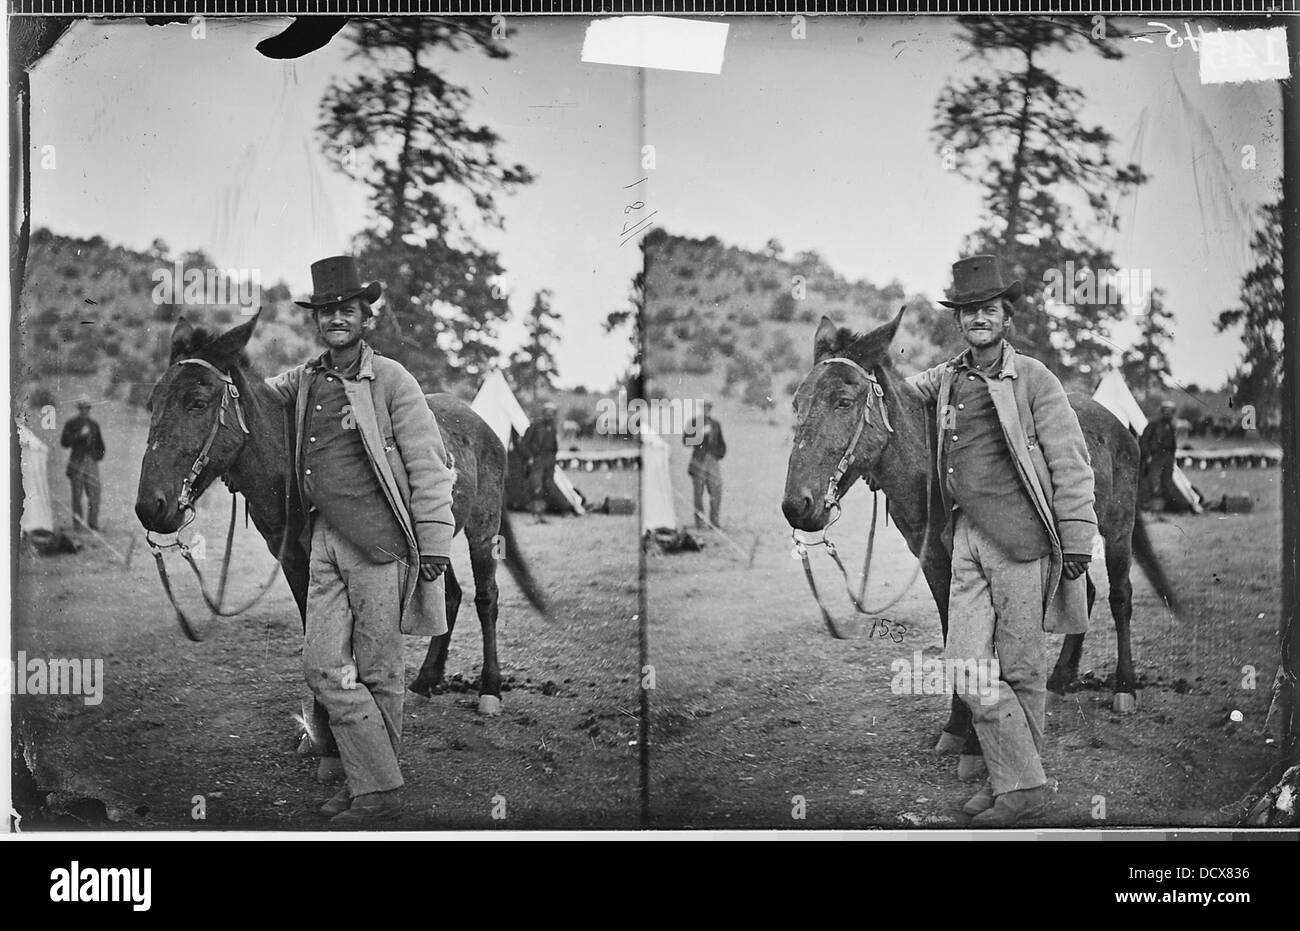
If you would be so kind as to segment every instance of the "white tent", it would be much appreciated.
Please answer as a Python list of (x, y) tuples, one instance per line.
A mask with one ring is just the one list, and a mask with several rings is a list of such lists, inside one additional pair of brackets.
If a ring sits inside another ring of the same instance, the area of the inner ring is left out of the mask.
[[(472, 403), (471, 408), (485, 420), (508, 450), (512, 428), (521, 438), (531, 423), (500, 370), (495, 370), (487, 376)], [(584, 513), (581, 497), (558, 464), (555, 469), (554, 480), (555, 485), (579, 515)]]
[[(1139, 437), (1146, 428), (1148, 420), (1118, 371), (1112, 370), (1103, 377), (1092, 398), (1109, 410), (1126, 426), (1135, 431)], [(1175, 487), (1195, 513), (1200, 513), (1202, 509), (1199, 496), (1182, 470), (1176, 464), (1173, 473)]]
[(641, 533), (664, 528), (675, 530), (678, 526), (671, 480), (670, 448), (662, 437), (643, 426), (641, 430), (640, 443), (641, 466), (640, 483)]
[(21, 532), (26, 533), (35, 530), (53, 531), (54, 527), (47, 468), (49, 447), (24, 425), (17, 424), (20, 446), (23, 504), (20, 526)]

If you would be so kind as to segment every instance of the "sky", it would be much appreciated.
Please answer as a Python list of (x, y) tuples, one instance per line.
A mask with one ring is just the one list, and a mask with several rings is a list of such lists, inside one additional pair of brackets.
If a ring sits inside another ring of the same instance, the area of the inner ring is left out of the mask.
[[(620, 245), (627, 184), (648, 176), (638, 191), (667, 231), (759, 249), (774, 236), (792, 253), (813, 248), (844, 276), (941, 297), (962, 238), (978, 224), (980, 189), (943, 166), (930, 133), (935, 99), (946, 81), (973, 73), (951, 19), (808, 16), (806, 39), (794, 39), (788, 17), (731, 17), (722, 74), (648, 72), (646, 142), (655, 146), (655, 168), (640, 170), (635, 70), (579, 61), (586, 18), (513, 18), (512, 57), (502, 62), (471, 52), (444, 55), (438, 62), (447, 78), (471, 89), (471, 117), (501, 134), (500, 158), (528, 166), (538, 181), (500, 200), (506, 228), (479, 232), (507, 269), (503, 284), (517, 317), (527, 311), (534, 291), (549, 287), (563, 319), (557, 356), (561, 383), (608, 387), (628, 364), (626, 339), (602, 333), (607, 312), (623, 307), (640, 258), (634, 241)], [(259, 268), (265, 283), (285, 279), (296, 294), (308, 291), (310, 262), (344, 250), (367, 221), (366, 188), (333, 168), (313, 134), (320, 98), (330, 79), (351, 69), (344, 40), (289, 64), (263, 59), (252, 46), (283, 27), (285, 19), (207, 22), (207, 38), (194, 40), (189, 27), (100, 22), (78, 25), (33, 73), (33, 222), (67, 235), (91, 236), (141, 250), (160, 236), (176, 251), (202, 248), (224, 266)], [(1271, 196), (1281, 171), (1279, 94), (1273, 83), (1201, 86), (1191, 45), (1170, 50), (1158, 35), (1150, 45), (1124, 40), (1125, 59), (1110, 63), (1089, 52), (1055, 56), (1048, 66), (1086, 94), (1085, 120), (1112, 131), (1116, 159), (1138, 159), (1153, 180), (1117, 205), (1121, 229), (1103, 238), (1121, 268), (1149, 268), (1177, 322), (1171, 360), (1175, 380), (1218, 386), (1240, 356), (1236, 334), (1215, 335), (1211, 320), (1234, 302), (1247, 259), (1252, 207)], [(500, 331), (506, 350), (518, 344), (523, 331), (517, 321)], [(1241, 168), (1243, 144), (1257, 147), (1256, 169)], [(39, 168), (44, 145), (55, 145), (56, 168)], [(1122, 346), (1135, 330), (1130, 322), (1116, 332)]]
[[(207, 20), (205, 40), (195, 40), (186, 24), (152, 28), (136, 21), (79, 23), (33, 72), (33, 223), (66, 235), (101, 235), (111, 243), (142, 250), (160, 236), (175, 253), (201, 248), (223, 267), (259, 268), (264, 286), (284, 279), (296, 295), (310, 292), (310, 263), (346, 250), (367, 221), (367, 188), (334, 168), (313, 133), (322, 96), (331, 79), (353, 68), (338, 37), (326, 48), (292, 62), (270, 61), (253, 50), (259, 40), (283, 30), (287, 19), (249, 21)], [(623, 309), (641, 256), (634, 242), (620, 247), (624, 185), (639, 178), (634, 70), (579, 61), (585, 21), (551, 19), (516, 22), (512, 58), (494, 61), (477, 52), (447, 53), (437, 60), (448, 79), (472, 89), (471, 122), (488, 124), (504, 139), (497, 152), (503, 162), (525, 164), (538, 181), (499, 199), (505, 229), (478, 228), (480, 242), (498, 251), (506, 272), (500, 281), (517, 319), (528, 311), (535, 291), (549, 287), (562, 318), (557, 356), (560, 384), (606, 388), (625, 370), (631, 354), (626, 335), (605, 335), (600, 324), (611, 310)], [(524, 331), (517, 320), (499, 330), (506, 350), (519, 344)], [(55, 145), (55, 168), (42, 170), (39, 161), (45, 145)]]
[[(665, 229), (694, 237), (709, 236), (757, 251), (773, 236), (792, 254), (812, 248), (845, 277), (883, 285), (896, 278), (910, 292), (942, 297), (963, 238), (978, 225), (981, 189), (943, 166), (931, 133), (936, 98), (946, 81), (975, 73), (951, 20), (935, 17), (808, 17), (806, 39), (794, 39), (788, 18), (733, 18), (721, 76), (654, 72), (648, 80), (648, 123), (659, 157), (652, 196)], [(1116, 137), (1115, 160), (1137, 159), (1152, 179), (1135, 196), (1119, 201), (1120, 230), (1100, 240), (1114, 252), (1117, 267), (1149, 268), (1176, 319), (1170, 365), (1176, 381), (1218, 386), (1240, 356), (1240, 338), (1232, 333), (1215, 336), (1211, 320), (1234, 302), (1247, 258), (1251, 206), (1271, 197), (1281, 173), (1280, 97), (1275, 84), (1200, 86), (1197, 57), (1188, 44), (1169, 50), (1160, 34), (1151, 44), (1124, 40), (1125, 59), (1111, 63), (1090, 52), (1055, 56), (1047, 64), (1062, 79), (1085, 92), (1084, 122), (1103, 125)], [(1256, 145), (1257, 168), (1241, 170), (1241, 145)], [(1124, 346), (1136, 331), (1130, 321), (1115, 333)]]

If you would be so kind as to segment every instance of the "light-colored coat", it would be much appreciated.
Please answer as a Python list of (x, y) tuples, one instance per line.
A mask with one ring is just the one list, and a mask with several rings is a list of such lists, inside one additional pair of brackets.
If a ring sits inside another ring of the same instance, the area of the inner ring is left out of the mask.
[[(1059, 633), (1086, 633), (1088, 625), (1085, 576), (1068, 581), (1062, 574), (1064, 553), (1091, 556), (1097, 532), (1097, 520), (1094, 508), (1094, 478), (1086, 442), (1077, 417), (1058, 379), (1040, 361), (1018, 353), (1004, 340), (1002, 366), (996, 376), (986, 380), (1017, 475), (1030, 498), (1051, 542), (1050, 569), (1044, 592), (1044, 630)], [(961, 359), (970, 351), (906, 379), (937, 405), (935, 450), (941, 450), (945, 419)]]
[[(378, 355), (363, 341), (357, 380), (343, 383), (367, 456), (408, 542), (408, 569), (400, 622), (402, 633), (432, 637), (447, 632), (443, 577), (430, 584), (420, 577), (419, 556), (449, 556), (455, 527), (451, 508), (455, 475), (437, 423), (415, 378), (398, 362)], [(310, 380), (321, 362), (317, 358), (266, 380), (286, 404), (295, 404), (296, 442), (293, 474), (296, 483), (300, 479)]]

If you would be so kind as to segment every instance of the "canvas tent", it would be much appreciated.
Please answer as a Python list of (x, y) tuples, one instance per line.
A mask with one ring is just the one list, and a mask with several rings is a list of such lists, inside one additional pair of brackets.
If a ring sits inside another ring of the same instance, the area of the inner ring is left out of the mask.
[[(1126, 426), (1133, 430), (1139, 438), (1149, 422), (1120, 373), (1112, 370), (1103, 377), (1092, 398), (1109, 410)], [(1187, 506), (1195, 513), (1200, 513), (1202, 509), (1200, 496), (1192, 486), (1190, 481), (1176, 464), (1173, 472), (1175, 488), (1182, 496)]]
[[(511, 431), (522, 437), (531, 423), (500, 370), (495, 370), (487, 376), (472, 403), (471, 408), (487, 422), (507, 450), (511, 449)], [(581, 497), (561, 468), (557, 464), (554, 476), (554, 485), (575, 513), (581, 515), (584, 511)]]
[(670, 448), (662, 437), (643, 426), (641, 432), (641, 461), (640, 484), (641, 534), (660, 529), (674, 530), (678, 527), (671, 480)]
[(54, 525), (47, 470), (49, 447), (24, 425), (17, 424), (20, 447), (23, 499), (20, 530), (24, 535), (36, 531), (53, 531)]

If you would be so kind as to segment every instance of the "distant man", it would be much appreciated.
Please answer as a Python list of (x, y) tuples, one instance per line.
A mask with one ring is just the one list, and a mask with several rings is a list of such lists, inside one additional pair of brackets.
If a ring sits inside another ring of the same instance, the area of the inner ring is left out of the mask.
[(720, 423), (711, 417), (712, 403), (706, 400), (702, 406), (702, 418), (697, 422), (693, 422), (683, 435), (684, 446), (694, 444), (688, 469), (692, 481), (694, 494), (694, 520), (696, 529), (704, 529), (704, 496), (707, 490), (709, 501), (709, 523), (716, 527), (720, 526), (720, 508), (723, 486), (719, 462), (726, 456), (726, 445)]
[(377, 354), (362, 337), (374, 327), (372, 304), (382, 294), (379, 282), (362, 285), (354, 258), (338, 255), (311, 265), (314, 292), (308, 302), (295, 302), (311, 311), (313, 327), (326, 349), (320, 356), (266, 381), (296, 415), (295, 481), (308, 511), (309, 580), (303, 662), (307, 684), (329, 715), (329, 725), (339, 749), (347, 785), (319, 809), (336, 823), (356, 825), (399, 815), (403, 780), (398, 761), (402, 728), (404, 689), (403, 634), (435, 637), (447, 631), (442, 576), (447, 569), (454, 528), (452, 505), (454, 477), (439, 428), (417, 381), (399, 362)]
[(1140, 439), (1140, 448), (1145, 478), (1143, 500), (1148, 504), (1153, 497), (1161, 497), (1167, 510), (1176, 508), (1179, 497), (1174, 485), (1173, 476), (1176, 447), (1176, 433), (1174, 421), (1175, 403), (1167, 400), (1160, 404), (1160, 415), (1149, 422)]
[(552, 495), (558, 445), (556, 419), (558, 406), (550, 400), (543, 404), (542, 415), (530, 424), (520, 442), (528, 462), (530, 488), (532, 496), (531, 509), (535, 514), (545, 513)]
[[(971, 672), (955, 688), (971, 712), (990, 780), (963, 808), (980, 826), (1005, 826), (1040, 815), (1048, 805), (1048, 788), (1041, 757), (1045, 722), (1048, 632), (1083, 633), (1088, 629), (1084, 577), (1098, 530), (1094, 507), (1094, 480), (1084, 434), (1060, 381), (1039, 361), (1017, 352), (1004, 337), (1021, 282), (1004, 283), (994, 255), (979, 255), (954, 263), (951, 307), (968, 348), (955, 358), (907, 379), (938, 410), (937, 465), (947, 522), (942, 538), (952, 554), (946, 660)], [(996, 699), (991, 702), (972, 684), (980, 665), (997, 675)]]
[[(106, 451), (99, 425), (89, 415), (92, 406), (90, 400), (82, 399), (77, 402), (78, 414), (65, 425), (61, 438), (61, 446), (71, 450), (66, 470), (71, 486), (73, 516), (76, 524), (82, 524), (97, 532), (101, 490), (98, 466)], [(88, 511), (83, 518), (83, 495), (86, 501)]]

